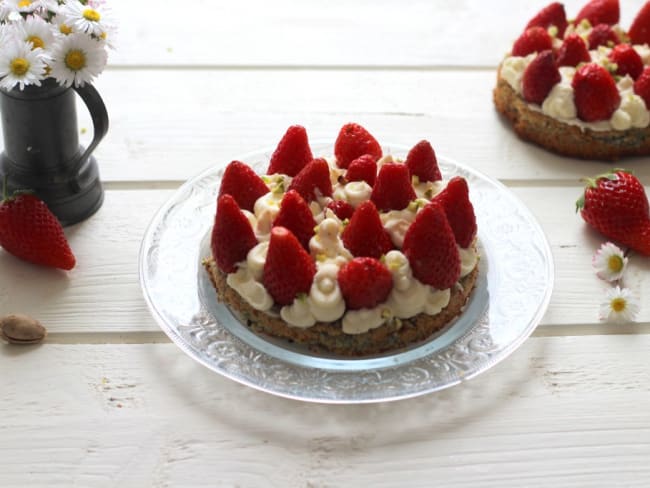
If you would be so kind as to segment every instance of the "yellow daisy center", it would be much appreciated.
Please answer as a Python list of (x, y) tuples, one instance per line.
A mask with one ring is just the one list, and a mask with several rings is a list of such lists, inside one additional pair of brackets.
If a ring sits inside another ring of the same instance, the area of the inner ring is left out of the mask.
[(620, 255), (613, 255), (608, 258), (607, 265), (608, 269), (613, 272), (616, 273), (620, 272), (623, 268), (624, 262)]
[(20, 8), (28, 7), (31, 5), (32, 1), (30, 0), (20, 0), (17, 5)]
[(73, 71), (78, 71), (82, 69), (86, 66), (86, 57), (83, 51), (76, 49), (68, 52), (65, 57), (65, 63), (67, 67)]
[(18, 57), (11, 60), (10, 66), (11, 72), (15, 75), (20, 76), (24, 76), (28, 71), (30, 67), (30, 63), (27, 59)]
[(28, 36), (27, 41), (27, 42), (31, 42), (33, 45), (33, 49), (39, 48), (43, 48), (44, 46), (44, 42), (40, 37), (36, 36)]
[(613, 311), (618, 312), (622, 312), (626, 307), (627, 303), (625, 299), (620, 297), (619, 297), (612, 299), (610, 305)]
[(86, 9), (82, 12), (82, 16), (87, 20), (93, 22), (99, 22), (101, 17), (101, 15), (96, 10), (88, 8), (89, 9)]
[(68, 35), (72, 33), (72, 28), (67, 25), (62, 23), (61, 25), (60, 23), (59, 29), (62, 34)]

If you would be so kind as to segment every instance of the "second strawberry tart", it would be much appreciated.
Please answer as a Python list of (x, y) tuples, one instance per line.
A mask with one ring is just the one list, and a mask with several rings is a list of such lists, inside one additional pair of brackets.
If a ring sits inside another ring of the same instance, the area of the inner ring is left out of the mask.
[(555, 152), (568, 156), (591, 159), (616, 160), (624, 156), (650, 155), (650, 1), (644, 5), (627, 31), (619, 25), (620, 11), (618, 0), (591, 0), (578, 13), (574, 20), (567, 20), (563, 4), (556, 2), (549, 4), (530, 20), (499, 66), (497, 85), (493, 93), (495, 106), (510, 122), (519, 136)]
[(378, 141), (360, 125), (352, 123), (344, 125), (336, 140), (334, 157), (314, 159), (304, 127), (290, 126), (273, 153), (266, 174), (259, 177), (248, 165), (235, 160), (226, 167), (221, 183), (211, 241), (212, 255), (203, 262), (220, 299), (254, 331), (302, 343), (314, 350), (348, 356), (365, 355), (395, 350), (426, 339), (446, 326), (461, 313), (478, 276), (477, 225), (466, 179), (457, 176), (444, 183), (433, 148), (426, 140), (414, 145), (404, 161), (383, 153)]

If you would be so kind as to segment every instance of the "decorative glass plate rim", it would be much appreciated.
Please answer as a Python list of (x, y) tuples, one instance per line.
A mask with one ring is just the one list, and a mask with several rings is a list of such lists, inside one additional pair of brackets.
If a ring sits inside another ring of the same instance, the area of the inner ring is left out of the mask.
[[(528, 310), (527, 322), (518, 326), (516, 333), (503, 344), (495, 345), (492, 339), (489, 309), (475, 320), (474, 326), (446, 347), (404, 364), (365, 371), (332, 371), (289, 363), (252, 347), (230, 332), (201, 304), (188, 321), (180, 321), (166, 316), (170, 304), (161, 302), (151, 285), (149, 258), (154, 254), (154, 241), (164, 235), (166, 221), (175, 207), (184, 203), (194, 194), (199, 184), (210, 178), (219, 178), (226, 164), (213, 165), (185, 182), (156, 212), (145, 232), (140, 249), (139, 262), (140, 283), (147, 306), (159, 326), (178, 347), (195, 360), (213, 371), (238, 382), (265, 392), (288, 398), (323, 403), (366, 403), (404, 399), (441, 390), (468, 380), (489, 369), (507, 357), (525, 341), (539, 323), (550, 301), (554, 278), (553, 262), (550, 247), (541, 227), (527, 207), (506, 187), (498, 181), (472, 168), (438, 154), (438, 160), (445, 179), (457, 174), (491, 187), (514, 208), (522, 223), (529, 226), (531, 246), (533, 241), (542, 265), (536, 268), (538, 292)], [(266, 163), (274, 148), (266, 148), (241, 155), (238, 160), (248, 162), (257, 157)], [(332, 153), (332, 142), (315, 141), (311, 145), (315, 155)], [(404, 155), (408, 150), (407, 146), (387, 143), (383, 152)], [(492, 294), (488, 297), (488, 308), (498, 304), (499, 297)], [(198, 261), (200, 237), (192, 248), (194, 260)], [(194, 287), (188, 293), (199, 295), (198, 279), (194, 279)], [(485, 233), (479, 218), (479, 228)], [(202, 226), (212, 227), (210, 221)], [(491, 257), (489, 262), (499, 262)], [(503, 281), (497, 276), (500, 286)]]

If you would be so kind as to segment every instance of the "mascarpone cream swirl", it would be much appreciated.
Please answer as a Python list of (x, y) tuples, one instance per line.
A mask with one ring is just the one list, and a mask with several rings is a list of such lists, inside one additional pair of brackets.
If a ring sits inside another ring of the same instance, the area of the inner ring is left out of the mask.
[(246, 266), (240, 266), (236, 272), (227, 275), (227, 284), (237, 292), (251, 306), (257, 310), (264, 311), (270, 310), (274, 303), (273, 299), (262, 284), (254, 278)]

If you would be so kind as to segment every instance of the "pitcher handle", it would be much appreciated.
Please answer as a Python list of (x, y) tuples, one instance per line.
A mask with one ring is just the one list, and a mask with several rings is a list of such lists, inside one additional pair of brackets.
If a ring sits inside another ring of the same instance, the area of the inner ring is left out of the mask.
[(74, 90), (78, 93), (86, 105), (92, 118), (94, 134), (93, 139), (87, 148), (79, 158), (75, 166), (74, 174), (79, 174), (83, 169), (83, 165), (90, 161), (90, 156), (100, 142), (108, 132), (109, 124), (108, 114), (104, 103), (98, 92), (89, 82), (81, 86), (73, 86)]

